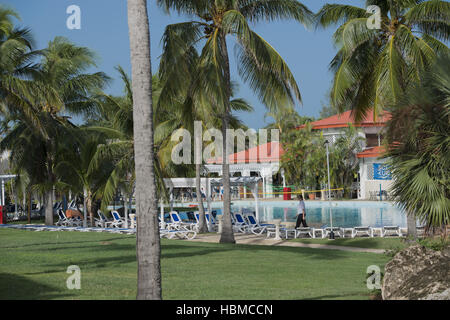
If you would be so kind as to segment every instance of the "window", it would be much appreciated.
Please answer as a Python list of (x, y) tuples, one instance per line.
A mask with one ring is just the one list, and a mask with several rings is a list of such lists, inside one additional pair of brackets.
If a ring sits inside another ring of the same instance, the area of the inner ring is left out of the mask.
[(379, 142), (380, 140), (380, 143), (383, 138), (381, 134), (379, 139), (378, 136), (378, 134), (366, 134), (366, 147), (374, 147), (379, 146)]

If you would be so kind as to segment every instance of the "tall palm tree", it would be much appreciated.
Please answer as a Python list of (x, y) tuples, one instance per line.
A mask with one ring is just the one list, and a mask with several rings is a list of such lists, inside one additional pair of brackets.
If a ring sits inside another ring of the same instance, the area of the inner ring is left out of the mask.
[(331, 101), (341, 112), (350, 106), (355, 112), (355, 120), (360, 121), (372, 107), (375, 118), (386, 108), (396, 104), (408, 87), (420, 80), (420, 74), (430, 67), (435, 60), (438, 53), (449, 50), (445, 44), (449, 40), (450, 30), (450, 3), (446, 1), (434, 0), (425, 1), (421, 0), (367, 0), (364, 6), (377, 5), (381, 11), (381, 29), (370, 29), (367, 25), (368, 19), (372, 14), (366, 12), (366, 9), (349, 5), (333, 4), (326, 4), (317, 14), (317, 24), (324, 27), (336, 24), (342, 23), (334, 34), (333, 39), (339, 50), (330, 65), (330, 69), (335, 73), (331, 92)]
[(359, 135), (357, 129), (353, 126), (343, 129), (343, 134), (338, 136), (335, 142), (331, 147), (330, 153), (331, 157), (330, 162), (330, 167), (332, 184), (336, 186), (340, 186), (344, 188), (344, 194), (350, 191), (350, 188), (359, 167), (359, 161), (357, 157), (357, 153), (362, 151), (362, 146), (365, 139)]
[[(88, 112), (93, 108), (92, 93), (102, 88), (109, 79), (104, 73), (99, 72), (91, 74), (85, 72), (89, 68), (95, 66), (95, 54), (87, 48), (77, 46), (66, 39), (61, 37), (57, 37), (41, 52), (42, 60), (30, 75), (19, 74), (6, 77), (8, 85), (1, 85), (4, 89), (4, 98), (3, 105), (10, 121), (17, 124), (16, 136), (26, 134), (34, 136), (33, 150), (39, 147), (44, 162), (43, 173), (39, 173), (41, 190), (44, 191), (46, 224), (53, 224), (53, 188), (57, 181), (57, 177), (54, 171), (56, 163), (55, 159), (59, 145), (67, 135), (71, 135), (71, 130), (74, 126), (68, 119), (67, 114), (80, 114)], [(21, 147), (12, 144), (11, 147)]]
[[(250, 28), (249, 23), (287, 19), (294, 19), (302, 23), (309, 23), (310, 12), (303, 4), (293, 0), (158, 0), (158, 4), (166, 10), (172, 10), (195, 17), (195, 20), (167, 26), (163, 38), (163, 59), (169, 63), (161, 64), (168, 74), (176, 68), (178, 72), (172, 80), (175, 86), (182, 86), (187, 72), (184, 64), (178, 64), (180, 58), (204, 40), (193, 91), (215, 109), (219, 110), (222, 123), (223, 146), (222, 151), (222, 172), (224, 192), (223, 225), (220, 242), (235, 243), (231, 221), (230, 174), (227, 154), (228, 154), (226, 131), (229, 127), (230, 107), (230, 100), (232, 88), (227, 36), (233, 36), (237, 43), (238, 70), (242, 79), (250, 84), (261, 100), (271, 111), (281, 106), (293, 105), (295, 100), (301, 101), (300, 91), (294, 78), (286, 63), (270, 44)], [(173, 41), (173, 35), (179, 36)]]
[[(113, 168), (103, 186), (96, 193), (96, 197), (102, 198), (102, 210), (106, 210), (107, 206), (116, 194), (118, 188), (131, 195), (135, 181), (133, 115), (133, 96), (131, 79), (119, 65), (116, 69), (119, 73), (124, 86), (124, 96), (113, 96), (101, 92), (96, 95), (95, 99), (97, 107), (96, 111), (83, 128), (88, 131), (93, 131), (103, 136), (106, 140), (98, 146), (89, 166), (89, 172), (93, 173), (103, 168), (107, 164), (111, 164)], [(155, 106), (159, 106), (164, 112), (153, 112), (154, 138), (154, 167), (156, 178), (156, 184), (159, 197), (167, 198), (163, 177), (177, 176), (190, 170), (188, 166), (175, 166), (169, 160), (173, 145), (170, 139), (172, 132), (180, 127), (183, 120), (182, 110), (178, 104), (171, 104), (164, 106), (159, 105), (159, 98), (163, 85), (156, 74), (152, 79), (152, 101)]]
[(431, 229), (443, 228), (445, 234), (446, 230), (445, 226), (450, 223), (450, 150), (450, 57), (446, 55), (439, 59), (431, 70), (423, 76), (421, 83), (411, 88), (399, 102), (397, 108), (388, 124), (387, 139), (390, 146), (386, 155), (389, 159), (391, 170), (394, 180), (392, 190), (400, 206), (404, 208), (413, 221), (417, 219)]
[(20, 19), (17, 13), (0, 5), (0, 95), (4, 100), (11, 92), (15, 85), (17, 86), (19, 81), (18, 76), (22, 79), (31, 76), (37, 65), (34, 61), (35, 57), (37, 59), (42, 52), (34, 50), (34, 41), (30, 29), (15, 27), (13, 23), (12, 18)]
[(137, 299), (161, 299), (161, 277), (160, 256), (161, 252), (160, 243), (154, 165), (153, 134), (152, 75), (151, 71), (150, 38), (149, 21), (146, 0), (128, 0), (128, 19), (131, 55), (132, 77), (133, 107), (135, 168), (136, 174), (136, 186), (135, 190), (137, 219), (137, 250), (138, 272)]
[(105, 138), (96, 133), (83, 131), (76, 127), (74, 131), (77, 133), (72, 136), (75, 138), (62, 144), (57, 152), (55, 172), (62, 184), (66, 184), (70, 191), (83, 194), (84, 202), (84, 214), (89, 217), (91, 226), (94, 224), (94, 199), (101, 187), (106, 184), (106, 180), (111, 174), (113, 167), (111, 163), (105, 162), (95, 170), (90, 170), (91, 163), (96, 154), (99, 145), (104, 143)]

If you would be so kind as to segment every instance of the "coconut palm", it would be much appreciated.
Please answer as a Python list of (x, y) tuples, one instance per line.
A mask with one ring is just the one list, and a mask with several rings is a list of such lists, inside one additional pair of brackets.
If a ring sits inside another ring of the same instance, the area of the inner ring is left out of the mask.
[[(186, 63), (177, 64), (191, 48), (203, 43), (195, 84), (192, 89), (199, 100), (204, 99), (221, 114), (223, 139), (222, 158), (227, 159), (227, 147), (226, 130), (229, 126), (231, 87), (231, 75), (227, 39), (230, 35), (236, 40), (238, 71), (242, 79), (249, 84), (270, 111), (282, 106), (293, 105), (295, 100), (301, 101), (300, 93), (295, 80), (286, 63), (271, 45), (249, 27), (249, 23), (287, 19), (293, 19), (303, 23), (307, 23), (311, 13), (304, 5), (294, 0), (218, 0), (214, 1), (204, 0), (157, 0), (158, 4), (168, 11), (172, 10), (195, 17), (195, 20), (167, 26), (163, 38), (163, 60), (160, 67), (165, 74), (176, 74), (172, 79), (173, 87), (182, 86), (187, 72)], [(223, 227), (220, 242), (235, 242), (232, 230), (230, 208), (230, 174), (228, 161), (222, 161), (223, 171), (224, 202), (223, 213)], [(173, 40), (173, 34), (178, 36)], [(171, 72), (176, 69), (177, 73)]]
[[(87, 48), (77, 46), (62, 37), (56, 37), (42, 52), (42, 59), (30, 77), (13, 76), (8, 78), (9, 84), (4, 91), (5, 97), (3, 107), (8, 116), (8, 120), (16, 124), (16, 137), (26, 134), (33, 136), (33, 150), (40, 147), (39, 154), (43, 156), (42, 160), (44, 164), (42, 173), (38, 173), (41, 189), (45, 194), (45, 202), (46, 224), (53, 224), (53, 187), (57, 182), (57, 177), (54, 171), (56, 163), (55, 159), (60, 143), (65, 140), (58, 141), (71, 135), (71, 130), (74, 126), (68, 119), (67, 114), (80, 114), (89, 112), (93, 107), (93, 102), (90, 97), (95, 90), (99, 90), (106, 84), (108, 77), (103, 73), (99, 72), (91, 74), (85, 73), (87, 69), (95, 65), (95, 54)], [(12, 143), (11, 147), (21, 148)], [(45, 172), (45, 179), (41, 176)]]
[[(113, 167), (111, 163), (105, 162), (94, 171), (89, 170), (92, 161), (96, 154), (98, 146), (104, 143), (105, 138), (98, 134), (81, 130), (75, 127), (76, 134), (72, 135), (75, 138), (62, 144), (58, 150), (56, 160), (55, 172), (61, 182), (67, 185), (69, 191), (83, 194), (84, 204), (83, 210), (85, 217), (89, 216), (91, 227), (94, 223), (94, 199), (100, 189), (106, 184), (106, 180), (111, 174)], [(83, 221), (87, 224), (87, 218)]]
[(357, 153), (362, 151), (362, 145), (365, 139), (359, 135), (357, 129), (353, 126), (343, 129), (343, 134), (338, 136), (331, 148), (330, 153), (330, 168), (332, 184), (339, 186), (344, 188), (344, 194), (348, 192), (351, 185), (358, 170), (359, 165), (359, 161), (357, 157)]
[(15, 27), (13, 23), (12, 18), (20, 19), (17, 13), (0, 5), (0, 93), (3, 102), (8, 96), (11, 101), (14, 97), (13, 92), (20, 92), (21, 79), (31, 76), (37, 65), (33, 62), (35, 58), (38, 58), (41, 52), (34, 50), (34, 40), (28, 28), (23, 28)]
[(398, 104), (397, 108), (388, 124), (387, 140), (390, 146), (386, 155), (388, 157), (394, 181), (392, 191), (399, 205), (413, 218), (414, 224), (416, 219), (430, 228), (443, 228), (450, 223), (450, 146), (450, 60), (449, 56), (444, 56), (438, 60), (433, 69), (424, 75), (421, 83), (410, 89)]
[(378, 116), (384, 108), (394, 105), (410, 85), (420, 80), (420, 74), (434, 63), (437, 54), (449, 50), (445, 44), (449, 40), (450, 31), (450, 3), (446, 1), (434, 0), (425, 1), (421, 0), (366, 0), (365, 7), (375, 5), (380, 8), (381, 20), (381, 29), (368, 28), (368, 20), (372, 13), (367, 13), (365, 8), (361, 8), (349, 5), (333, 4), (327, 4), (317, 14), (317, 24), (324, 27), (336, 24), (342, 23), (334, 34), (333, 39), (339, 50), (330, 65), (330, 69), (335, 73), (331, 92), (331, 102), (341, 112), (350, 106), (355, 112), (355, 118), (358, 122), (365, 116), (366, 112), (373, 108), (374, 116)]
[(132, 75), (134, 139), (134, 157), (136, 176), (136, 186), (135, 190), (136, 198), (137, 228), (137, 252), (138, 270), (137, 299), (161, 299), (160, 239), (157, 206), (157, 199), (154, 168), (153, 127), (152, 80), (150, 49), (150, 33), (146, 0), (128, 0), (128, 19), (131, 55)]

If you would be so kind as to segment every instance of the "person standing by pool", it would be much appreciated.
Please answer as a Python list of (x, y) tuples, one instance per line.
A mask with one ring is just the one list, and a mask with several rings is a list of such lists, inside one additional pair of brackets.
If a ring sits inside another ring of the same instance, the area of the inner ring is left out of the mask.
[(301, 226), (299, 225), (303, 225), (303, 227), (308, 227), (306, 223), (306, 217), (305, 204), (303, 200), (303, 196), (302, 195), (298, 195), (298, 201), (299, 199), (298, 208), (298, 214), (295, 228), (297, 228)]

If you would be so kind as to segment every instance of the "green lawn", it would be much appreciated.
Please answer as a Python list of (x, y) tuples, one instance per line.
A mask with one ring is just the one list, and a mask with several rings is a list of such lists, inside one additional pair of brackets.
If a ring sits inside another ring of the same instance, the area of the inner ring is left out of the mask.
[[(303, 248), (215, 244), (170, 240), (162, 240), (162, 282), (164, 299), (370, 299), (370, 294), (365, 284), (366, 270), (369, 265), (377, 265), (383, 268), (389, 257), (382, 254), (358, 253), (330, 250)], [(134, 299), (136, 292), (136, 273), (135, 236), (115, 234), (67, 232), (39, 232), (15, 230), (0, 230), (0, 299)], [(66, 281), (69, 276), (66, 272), (68, 265), (78, 265), (81, 269), (81, 290), (67, 290)]]

